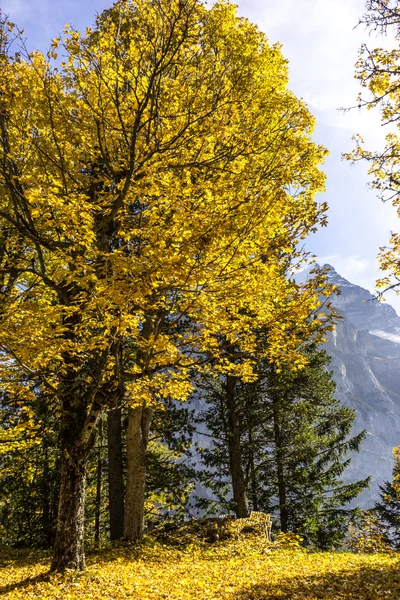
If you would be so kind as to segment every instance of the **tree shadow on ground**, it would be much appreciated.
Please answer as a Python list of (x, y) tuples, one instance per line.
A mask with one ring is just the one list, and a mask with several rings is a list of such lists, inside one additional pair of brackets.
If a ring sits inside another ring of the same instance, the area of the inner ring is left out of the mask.
[(11, 563), (12, 563), (19, 567), (25, 567), (44, 562), (49, 559), (50, 561), (51, 551), (47, 550), (30, 549), (26, 548), (20, 549), (0, 546), (0, 568), (5, 568)]
[[(300, 576), (289, 580), (287, 579), (278, 584), (271, 584), (266, 578), (265, 582), (237, 592), (234, 600), (313, 600), (317, 599), (332, 600), (400, 600), (400, 560), (397, 564), (385, 567), (356, 568), (352, 571), (339, 571), (327, 573), (320, 575)], [(283, 572), (282, 577), (286, 577)]]
[[(0, 570), (11, 566), (16, 569), (21, 568), (32, 567), (32, 569), (39, 564), (41, 565), (49, 563), (50, 555), (48, 551), (42, 551), (26, 549), (11, 549), (2, 547), (0, 554)], [(0, 596), (11, 592), (15, 590), (20, 590), (31, 585), (44, 581), (50, 578), (50, 571), (33, 576), (27, 577), (19, 581), (0, 586)]]
[(20, 590), (37, 583), (47, 581), (51, 578), (51, 574), (48, 570), (47, 572), (32, 577), (28, 577), (20, 581), (13, 583), (8, 584), (4, 586), (0, 587), (0, 596), (11, 592), (16, 590)]

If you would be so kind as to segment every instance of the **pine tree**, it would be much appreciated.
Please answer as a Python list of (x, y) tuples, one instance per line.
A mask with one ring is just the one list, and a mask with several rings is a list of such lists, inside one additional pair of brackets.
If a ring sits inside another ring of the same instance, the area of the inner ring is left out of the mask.
[(59, 494), (60, 472), (60, 459), (57, 447), (57, 419), (54, 414), (54, 405), (46, 394), (36, 390), (35, 403), (29, 415), (13, 403), (11, 398), (0, 393), (0, 544), (7, 543), (14, 546), (22, 546), (50, 548), (54, 542)]
[[(288, 368), (279, 369), (267, 362), (259, 361), (258, 382), (246, 384), (237, 381), (236, 406), (236, 417), (240, 427), (242, 463), (241, 467), (245, 476), (246, 490), (251, 508), (273, 513), (277, 518), (280, 530), (298, 532), (309, 542), (324, 549), (338, 543), (344, 537), (352, 511), (345, 507), (368, 485), (368, 479), (345, 485), (340, 479), (350, 461), (349, 452), (358, 450), (366, 432), (349, 437), (355, 417), (353, 410), (341, 405), (334, 397), (335, 385), (330, 374), (326, 369), (330, 359), (325, 352), (311, 345), (305, 352), (309, 363), (303, 370), (293, 371)], [(202, 478), (208, 480), (218, 500), (227, 509), (232, 509), (232, 502), (224, 505), (222, 494), (231, 477), (227, 447), (229, 432), (227, 428), (227, 409), (225, 381), (221, 379), (212, 383), (207, 400), (209, 407), (200, 418), (215, 436), (219, 430), (223, 432), (213, 441), (213, 446), (202, 453), (207, 472)]]
[(387, 481), (380, 487), (380, 502), (375, 504), (375, 510), (381, 520), (385, 526), (387, 535), (396, 548), (400, 547), (400, 460), (400, 446), (393, 449), (395, 457), (395, 463), (393, 469), (393, 477), (391, 482)]

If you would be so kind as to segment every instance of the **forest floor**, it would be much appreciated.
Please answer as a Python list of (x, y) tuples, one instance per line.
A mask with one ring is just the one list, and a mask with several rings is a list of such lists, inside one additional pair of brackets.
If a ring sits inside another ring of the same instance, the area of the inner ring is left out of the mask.
[(146, 538), (142, 545), (110, 547), (87, 553), (87, 569), (82, 573), (49, 574), (50, 557), (48, 553), (22, 550), (0, 550), (0, 598), (16, 600), (38, 599), (43, 600), (118, 600), (122, 599), (159, 600), (245, 600), (278, 599), (377, 600), (400, 599), (400, 555), (393, 553), (358, 554), (346, 552), (316, 552), (302, 549), (296, 542), (270, 542), (259, 532), (251, 531), (235, 538), (206, 540), (194, 536), (178, 539), (172, 535)]

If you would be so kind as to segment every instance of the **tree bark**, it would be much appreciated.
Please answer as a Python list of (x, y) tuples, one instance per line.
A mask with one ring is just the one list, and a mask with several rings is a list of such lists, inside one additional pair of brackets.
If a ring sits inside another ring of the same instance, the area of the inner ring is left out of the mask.
[(57, 530), (53, 559), (51, 570), (60, 572), (66, 569), (83, 570), (85, 566), (84, 545), (84, 518), (85, 496), (87, 451), (80, 446), (74, 447), (71, 443), (62, 447), (61, 460), (61, 478)]
[(124, 520), (124, 538), (131, 541), (138, 541), (143, 538), (144, 526), (144, 513), (145, 491), (146, 467), (146, 452), (153, 409), (143, 406), (128, 409), (128, 421), (126, 438), (127, 446), (127, 479)]
[(43, 540), (46, 548), (50, 548), (52, 540), (51, 538), (52, 528), (52, 523), (50, 511), (51, 490), (50, 481), (49, 452), (48, 447), (46, 444), (43, 449), (43, 474), (41, 490), (42, 504), (42, 518)]
[(102, 412), (94, 397), (92, 401), (85, 399), (85, 390), (79, 387), (80, 380), (73, 371), (66, 374), (60, 387), (60, 394), (62, 398), (60, 437), (60, 457), (61, 467), (60, 490), (56, 536), (51, 570), (61, 572), (66, 569), (81, 570), (85, 569), (84, 540), (85, 497), (86, 489), (86, 469), (87, 459), (94, 442), (95, 429)]
[(285, 533), (288, 531), (288, 514), (285, 481), (283, 459), (282, 452), (283, 454), (280, 420), (279, 409), (278, 404), (279, 400), (273, 400), (273, 410), (274, 430), (275, 446), (276, 466), (278, 489), (280, 521), (281, 531)]
[(250, 462), (250, 469), (251, 491), (251, 495), (252, 505), (253, 511), (259, 511), (258, 502), (258, 496), (256, 471), (255, 467), (253, 441), (252, 428), (250, 425), (249, 430), (249, 434)]
[(229, 458), (232, 481), (232, 485), (236, 516), (239, 518), (245, 518), (249, 516), (249, 506), (246, 483), (243, 465), (240, 426), (236, 393), (237, 377), (226, 375), (226, 397), (228, 433), (227, 437), (228, 441)]
[(111, 540), (118, 540), (123, 538), (124, 514), (124, 491), (123, 468), (122, 439), (121, 408), (117, 408), (109, 411), (107, 416), (108, 456), (108, 476), (109, 498), (110, 534)]
[(102, 447), (103, 433), (102, 422), (100, 419), (99, 423), (98, 434), (98, 442), (97, 471), (96, 492), (95, 515), (95, 529), (94, 544), (97, 546), (100, 540), (100, 532), (101, 510), (101, 500), (102, 478)]

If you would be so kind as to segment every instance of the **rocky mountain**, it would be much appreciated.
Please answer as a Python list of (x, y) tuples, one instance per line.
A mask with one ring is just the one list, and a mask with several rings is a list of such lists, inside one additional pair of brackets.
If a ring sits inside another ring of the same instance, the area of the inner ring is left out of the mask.
[(378, 485), (391, 478), (393, 461), (392, 456), (392, 448), (400, 444), (400, 318), (390, 305), (377, 302), (369, 291), (348, 281), (342, 277), (329, 265), (323, 265), (330, 268), (329, 280), (339, 287), (341, 294), (332, 301), (342, 318), (338, 322), (334, 331), (330, 334), (326, 348), (332, 359), (331, 365), (337, 387), (336, 396), (344, 404), (356, 410), (355, 433), (363, 429), (367, 430), (367, 436), (361, 447), (360, 453), (353, 454), (351, 464), (346, 473), (346, 480), (353, 480), (372, 475), (371, 487), (361, 495), (358, 502), (364, 507), (371, 506), (378, 497)]
[[(400, 445), (400, 318), (390, 305), (378, 302), (369, 291), (350, 282), (338, 274), (331, 265), (323, 265), (329, 268), (329, 280), (340, 288), (340, 295), (333, 298), (332, 302), (341, 316), (334, 331), (328, 334), (326, 349), (331, 357), (331, 367), (336, 385), (336, 397), (345, 405), (354, 409), (357, 414), (353, 428), (354, 434), (366, 429), (366, 438), (362, 443), (360, 453), (352, 453), (350, 465), (343, 476), (346, 483), (371, 476), (371, 486), (354, 501), (354, 505), (358, 505), (364, 508), (372, 507), (379, 495), (379, 484), (391, 479), (393, 462), (392, 447)], [(209, 447), (211, 443), (208, 433), (200, 428), (195, 435), (195, 442), (204, 447)], [(204, 401), (200, 395), (193, 395), (190, 407), (197, 413), (205, 408)], [(209, 491), (197, 485), (196, 494), (205, 497), (210, 497)], [(296, 276), (296, 280), (301, 281), (307, 279), (309, 271), (304, 271)], [(194, 461), (198, 467), (200, 462), (198, 455)]]

